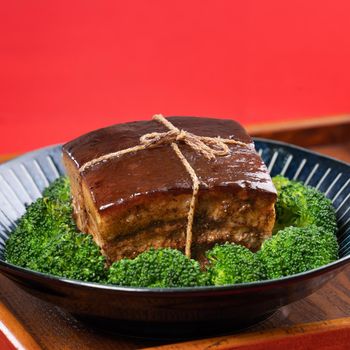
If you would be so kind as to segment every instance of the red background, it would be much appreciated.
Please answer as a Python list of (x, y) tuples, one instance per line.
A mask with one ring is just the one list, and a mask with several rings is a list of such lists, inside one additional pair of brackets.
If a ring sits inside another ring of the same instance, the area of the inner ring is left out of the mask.
[(350, 1), (346, 0), (217, 0), (213, 1), (197, 0), (59, 1), (12, 1), (2, 1), (0, 13), (0, 153), (22, 152), (49, 144), (65, 141), (91, 129), (121, 121), (149, 118), (154, 113), (210, 116), (234, 118), (246, 124), (266, 121), (305, 118), (350, 112)]

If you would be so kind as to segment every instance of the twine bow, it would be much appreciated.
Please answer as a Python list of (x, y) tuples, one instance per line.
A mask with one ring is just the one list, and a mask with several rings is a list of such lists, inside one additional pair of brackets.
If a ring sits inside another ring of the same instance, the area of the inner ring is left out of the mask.
[(88, 168), (98, 163), (106, 161), (110, 159), (120, 157), (121, 155), (146, 149), (159, 147), (163, 145), (170, 145), (180, 160), (191, 177), (193, 190), (187, 219), (185, 252), (186, 256), (191, 257), (192, 234), (192, 230), (195, 210), (198, 194), (200, 182), (194, 170), (185, 157), (179, 148), (178, 143), (182, 142), (186, 144), (196, 152), (200, 154), (209, 160), (214, 159), (218, 156), (225, 156), (230, 153), (230, 149), (227, 144), (233, 144), (248, 147), (246, 143), (231, 139), (223, 139), (219, 137), (209, 137), (199, 136), (184, 130), (180, 130), (160, 114), (156, 114), (151, 118), (162, 124), (170, 130), (166, 132), (154, 132), (146, 134), (140, 137), (140, 144), (117, 152), (112, 152), (87, 162), (80, 167), (78, 171), (83, 172)]
[(164, 125), (170, 130), (167, 132), (155, 132), (146, 134), (140, 137), (140, 143), (148, 147), (157, 147), (161, 145), (170, 144), (174, 142), (176, 143), (182, 141), (190, 147), (196, 152), (208, 159), (214, 159), (218, 156), (226, 156), (230, 151), (226, 143), (232, 143), (246, 145), (246, 144), (233, 140), (224, 140), (219, 137), (209, 137), (199, 136), (182, 129), (181, 130), (177, 128), (161, 115), (156, 115), (152, 118)]

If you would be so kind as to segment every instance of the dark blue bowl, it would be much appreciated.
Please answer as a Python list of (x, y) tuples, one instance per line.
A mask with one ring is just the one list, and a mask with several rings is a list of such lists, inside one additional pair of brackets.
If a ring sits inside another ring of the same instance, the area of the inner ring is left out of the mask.
[(256, 147), (267, 165), (272, 175), (283, 174), (289, 178), (301, 180), (325, 193), (333, 202), (336, 209), (339, 229), (338, 238), (340, 249), (340, 257), (337, 261), (317, 269), (280, 279), (218, 287), (175, 288), (167, 289), (132, 288), (96, 284), (60, 278), (28, 270), (6, 263), (3, 259), (4, 244), (19, 217), (25, 212), (25, 204), (30, 203), (39, 197), (46, 186), (65, 172), (61, 162), (61, 146), (54, 146), (32, 152), (0, 166), (0, 271), (34, 296), (53, 303), (86, 320), (93, 321), (94, 326), (101, 326), (120, 333), (130, 333), (141, 336), (149, 335), (179, 337), (212, 334), (246, 326), (265, 318), (280, 307), (307, 296), (315, 291), (341, 271), (350, 260), (350, 165), (298, 147), (279, 142), (256, 139)]

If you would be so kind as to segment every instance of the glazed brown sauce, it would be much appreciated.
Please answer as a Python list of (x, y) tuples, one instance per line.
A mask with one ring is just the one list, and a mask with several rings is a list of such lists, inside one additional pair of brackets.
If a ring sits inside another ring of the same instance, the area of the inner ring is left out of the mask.
[[(90, 191), (97, 208), (102, 211), (117, 205), (121, 205), (137, 197), (153, 193), (172, 191), (190, 193), (192, 189), (192, 180), (183, 165), (169, 145), (165, 145), (158, 148), (143, 150), (121, 156), (95, 165), (81, 173), (84, 180)], [(166, 118), (177, 127), (201, 136), (206, 136), (233, 139), (246, 143), (249, 147), (230, 145), (231, 154), (212, 160), (208, 160), (201, 155), (196, 153), (186, 145), (179, 143), (179, 147), (195, 171), (201, 182), (200, 189), (203, 190), (218, 187), (230, 191), (242, 188), (276, 195), (276, 191), (272, 183), (265, 165), (255, 150), (252, 141), (240, 124), (234, 121), (217, 119), (188, 117), (172, 117)], [(139, 144), (139, 137), (147, 133), (168, 131), (164, 126), (155, 121), (142, 121), (115, 125), (88, 133), (64, 145), (63, 149), (75, 163), (77, 167), (81, 167), (86, 162), (103, 155), (131, 147)]]

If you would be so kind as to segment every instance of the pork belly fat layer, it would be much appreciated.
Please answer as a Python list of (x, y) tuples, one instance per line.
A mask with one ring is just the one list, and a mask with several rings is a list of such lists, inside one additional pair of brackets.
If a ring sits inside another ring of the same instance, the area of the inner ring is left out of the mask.
[[(200, 193), (193, 229), (192, 257), (202, 260), (204, 252), (216, 243), (233, 242), (241, 244), (254, 251), (258, 250), (265, 239), (271, 235), (275, 219), (274, 200), (271, 196), (247, 196), (245, 191), (238, 191), (234, 194), (217, 190), (211, 190)], [(170, 247), (184, 251), (188, 208), (191, 198), (191, 194), (174, 196), (164, 195), (152, 198), (129, 208), (126, 215), (120, 218), (120, 222), (110, 221), (110, 225), (106, 231), (105, 240), (102, 246), (104, 253), (113, 261), (126, 257), (134, 257), (151, 247)], [(129, 226), (129, 230), (124, 230), (123, 224), (129, 220), (134, 223)], [(123, 232), (118, 235), (114, 235), (122, 228)]]
[[(140, 135), (155, 131), (162, 132), (168, 130), (154, 121), (121, 124), (95, 131), (70, 142), (63, 147), (63, 159), (72, 187), (74, 214), (79, 229), (92, 235), (106, 256), (112, 261), (125, 257), (133, 257), (150, 247), (171, 247), (184, 250), (187, 218), (192, 192), (192, 180), (169, 145), (125, 155), (94, 166), (80, 173), (78, 168), (91, 159), (138, 144)], [(187, 146), (180, 143), (180, 148), (194, 169), (201, 182), (193, 229), (193, 254), (200, 256), (204, 250), (216, 243), (230, 241), (242, 244), (253, 250), (257, 250), (265, 239), (271, 235), (275, 218), (274, 207), (276, 192), (266, 168), (253, 146), (251, 139), (240, 125), (232, 121), (202, 118), (168, 118), (174, 125), (198, 135), (215, 137), (232, 138), (246, 143), (249, 147), (230, 145), (230, 155), (210, 161), (195, 153)]]

